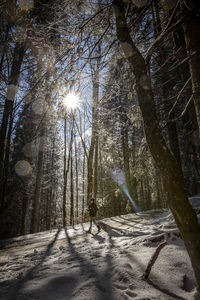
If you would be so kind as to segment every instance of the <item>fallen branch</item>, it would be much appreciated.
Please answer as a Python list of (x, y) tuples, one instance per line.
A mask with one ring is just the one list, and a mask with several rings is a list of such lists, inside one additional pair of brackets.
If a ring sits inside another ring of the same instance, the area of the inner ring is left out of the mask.
[(147, 279), (149, 276), (150, 272), (158, 257), (161, 250), (167, 245), (167, 241), (165, 241), (159, 245), (156, 249), (156, 250), (152, 256), (143, 275), (142, 277), (145, 279)]

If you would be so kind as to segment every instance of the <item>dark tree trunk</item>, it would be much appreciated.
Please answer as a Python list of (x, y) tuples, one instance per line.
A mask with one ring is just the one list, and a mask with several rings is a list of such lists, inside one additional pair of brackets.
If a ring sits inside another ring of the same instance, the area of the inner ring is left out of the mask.
[(39, 228), (39, 220), (40, 206), (40, 202), (42, 185), (43, 173), (44, 153), (44, 143), (45, 131), (46, 127), (45, 125), (45, 121), (43, 120), (40, 126), (41, 126), (40, 133), (39, 153), (38, 156), (37, 165), (36, 180), (34, 198), (33, 206), (32, 223), (32, 233), (34, 233), (38, 232)]
[[(0, 146), (1, 144), (0, 151), (0, 184), (3, 184), (3, 174), (4, 166), (5, 150), (6, 140), (8, 125), (9, 118), (11, 115), (13, 111), (14, 102), (14, 98), (13, 100), (6, 99), (4, 107), (3, 115), (0, 132)], [(22, 44), (16, 44), (14, 51), (12, 65), (11, 74), (9, 80), (9, 85), (13, 85), (17, 87), (19, 78), (20, 72), (21, 67), (25, 51), (25, 46)]]
[(71, 136), (70, 151), (71, 155), (70, 166), (71, 166), (70, 171), (70, 176), (71, 180), (70, 185), (70, 225), (74, 226), (74, 185), (73, 180), (74, 176), (73, 171), (73, 159), (72, 146), (74, 138), (74, 114), (73, 117), (72, 123)]
[(166, 145), (157, 119), (150, 77), (148, 73), (144, 59), (131, 38), (127, 25), (122, 1), (113, 0), (113, 3), (116, 17), (117, 37), (120, 42), (125, 54), (127, 54), (127, 45), (131, 50), (131, 54), (127, 57), (135, 77), (136, 85), (136, 90), (140, 107), (142, 113), (146, 138), (149, 147), (156, 164), (160, 170), (163, 182), (164, 190), (166, 194), (167, 202), (171, 210), (177, 225), (183, 238), (189, 255), (191, 260), (197, 283), (197, 288), (200, 293), (200, 226), (198, 222), (197, 215), (189, 202), (187, 194), (185, 190), (182, 173), (180, 166)]
[(64, 183), (63, 186), (63, 203), (62, 207), (63, 213), (63, 227), (67, 226), (66, 225), (66, 198), (67, 184), (67, 180), (66, 163), (66, 156), (67, 146), (66, 142), (67, 144), (66, 137), (67, 133), (66, 126), (67, 128), (66, 122), (67, 122), (65, 117), (64, 122), (64, 161), (63, 178)]
[(188, 55), (193, 55), (189, 61), (189, 65), (192, 81), (192, 88), (194, 104), (196, 113), (199, 133), (200, 137), (200, 71), (199, 73), (200, 59), (200, 18), (199, 14), (200, 12), (200, 5), (199, 0), (191, 0), (188, 7), (183, 0), (182, 3), (182, 12), (187, 16), (184, 26), (184, 30), (186, 47)]

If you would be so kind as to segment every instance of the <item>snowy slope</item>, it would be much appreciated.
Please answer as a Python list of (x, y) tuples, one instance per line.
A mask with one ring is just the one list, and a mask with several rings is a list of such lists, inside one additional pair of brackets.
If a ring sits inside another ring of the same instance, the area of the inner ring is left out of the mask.
[[(94, 235), (87, 234), (88, 224), (78, 225), (74, 228), (65, 228), (16, 238), (0, 242), (0, 300), (32, 300), (37, 299), (46, 300), (96, 300), (111, 300), (132, 299), (139, 300), (192, 299), (195, 292), (194, 279), (189, 259), (182, 240), (175, 235), (168, 239), (168, 244), (162, 249), (157, 261), (153, 267), (148, 280), (144, 280), (142, 276), (150, 259), (156, 248), (168, 232), (178, 232), (169, 211), (154, 211), (137, 214), (132, 214), (101, 220), (102, 231), (96, 235), (96, 228), (93, 228)], [(184, 291), (183, 286), (188, 290)]]

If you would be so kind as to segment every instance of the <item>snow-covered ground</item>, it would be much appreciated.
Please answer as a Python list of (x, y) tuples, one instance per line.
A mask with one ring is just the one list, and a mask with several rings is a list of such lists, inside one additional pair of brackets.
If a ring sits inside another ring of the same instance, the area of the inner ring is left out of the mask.
[(176, 236), (168, 240), (168, 244), (162, 249), (158, 258), (152, 269), (148, 280), (144, 280), (142, 276), (151, 257), (158, 245), (162, 242), (161, 237), (168, 232), (178, 232), (169, 211), (156, 211), (137, 214), (132, 214), (101, 220), (102, 229), (98, 235), (95, 227), (92, 234), (85, 233), (89, 224), (77, 225), (73, 228), (64, 228), (16, 238), (5, 241), (0, 241), (0, 300), (32, 300), (36, 299), (47, 300), (119, 300), (123, 299), (150, 300), (192, 299), (195, 292), (194, 278), (189, 259), (182, 240)]

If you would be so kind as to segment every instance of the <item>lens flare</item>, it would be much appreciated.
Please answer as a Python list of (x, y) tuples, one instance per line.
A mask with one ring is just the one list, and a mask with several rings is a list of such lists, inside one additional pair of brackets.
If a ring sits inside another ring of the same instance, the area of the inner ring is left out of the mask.
[(149, 0), (132, 0), (132, 3), (137, 7), (142, 7), (146, 6), (146, 5), (148, 1)]
[(21, 27), (22, 26), (17, 26), (13, 32), (12, 37), (14, 42), (17, 43), (21, 43), (25, 41), (27, 36), (25, 28)]
[(131, 202), (133, 206), (134, 207), (136, 212), (138, 212), (141, 210), (139, 208), (134, 201), (130, 195), (130, 194), (126, 185), (125, 184), (121, 184), (123, 185), (120, 185), (121, 190), (123, 190), (123, 191), (127, 196)]
[(111, 176), (114, 182), (115, 182), (119, 185), (121, 185), (125, 183), (125, 176), (123, 171), (118, 167), (115, 167), (111, 169)]
[(119, 186), (120, 188), (125, 194), (129, 199), (135, 209), (136, 212), (139, 212), (140, 210), (140, 209), (136, 204), (134, 200), (132, 198), (125, 183), (125, 175), (123, 171), (118, 167), (115, 167), (111, 169), (111, 176), (114, 182), (116, 182)]
[(132, 56), (133, 56), (133, 50), (131, 44), (126, 42), (123, 42), (122, 44), (121, 42), (121, 46), (123, 50), (124, 54), (125, 57), (128, 58)]
[(32, 9), (34, 5), (34, 1), (32, 0), (18, 0), (19, 4), (19, 6), (21, 9), (22, 10), (31, 10)]
[(32, 104), (32, 108), (35, 113), (35, 114), (42, 115), (44, 111), (42, 100), (39, 99), (39, 100), (34, 101)]
[(14, 168), (16, 173), (17, 173), (17, 175), (21, 176), (25, 176), (29, 175), (32, 171), (32, 168), (29, 162), (25, 160), (21, 160), (16, 163)]
[(17, 90), (17, 86), (13, 84), (12, 84), (8, 86), (7, 91), (7, 99), (13, 101), (14, 101)]
[(38, 149), (36, 143), (37, 142), (29, 142), (31, 143), (27, 143), (23, 148), (23, 151), (25, 156), (31, 158), (36, 157), (38, 153)]
[(161, 0), (161, 4), (164, 10), (168, 11), (172, 9), (176, 6), (177, 2), (177, 0)]

